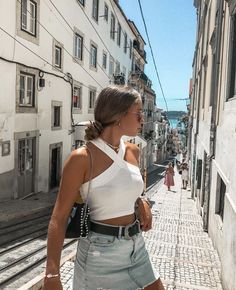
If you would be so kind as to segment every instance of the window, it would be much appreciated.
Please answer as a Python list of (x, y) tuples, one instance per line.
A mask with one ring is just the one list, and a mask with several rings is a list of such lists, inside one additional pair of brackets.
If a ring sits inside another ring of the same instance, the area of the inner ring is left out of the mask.
[(56, 67), (61, 68), (61, 59), (62, 55), (61, 54), (62, 50), (61, 47), (57, 46), (55, 46), (55, 60), (54, 58), (55, 65)]
[(109, 14), (108, 10), (109, 12), (108, 6), (105, 2), (104, 4), (104, 19), (107, 23), (108, 21), (108, 12)]
[(77, 33), (75, 33), (75, 58), (82, 61), (83, 57), (83, 37)]
[(91, 44), (90, 59), (90, 63), (91, 67), (97, 68), (97, 47), (95, 45)]
[(229, 84), (228, 95), (228, 99), (236, 96), (236, 60), (235, 62), (236, 56), (236, 14), (234, 14), (232, 18), (231, 31), (231, 40), (230, 38), (231, 44), (231, 49), (230, 53), (231, 57), (229, 57)]
[(59, 106), (54, 106), (54, 120), (53, 127), (60, 127), (61, 111), (61, 107)]
[(51, 128), (52, 130), (56, 130), (61, 129), (62, 119), (62, 102), (58, 101), (52, 101), (52, 109), (51, 114), (52, 112), (51, 119), (52, 123)]
[(224, 210), (225, 196), (226, 190), (226, 186), (223, 180), (222, 179), (218, 173), (217, 180), (217, 187), (216, 198), (216, 202), (215, 213), (219, 215), (223, 222)]
[(115, 73), (116, 75), (120, 74), (120, 64), (117, 60), (116, 62), (116, 66)]
[(74, 86), (73, 97), (73, 107), (77, 109), (82, 109), (82, 87), (78, 86)]
[(109, 66), (109, 75), (112, 76), (113, 76), (114, 72), (114, 60), (110, 55)]
[(28, 0), (22, 0), (21, 3), (21, 29), (35, 36), (36, 36), (36, 8), (37, 10), (36, 4), (34, 1)]
[(124, 53), (127, 53), (127, 34), (125, 31), (124, 36)]
[(53, 46), (52, 50), (53, 56), (52, 54), (53, 65), (56, 70), (60, 70), (61, 72), (63, 69), (63, 45), (59, 43), (59, 42), (54, 39), (53, 40)]
[(102, 65), (102, 66), (105, 70), (107, 67), (107, 54), (104, 52), (103, 51)]
[(89, 94), (89, 109), (94, 109), (96, 97), (96, 91), (92, 89), (90, 89)]
[(130, 40), (129, 49), (129, 57), (131, 60), (132, 56), (132, 40)]
[(99, 0), (93, 0), (92, 13), (92, 17), (97, 21), (98, 21), (98, 17), (99, 5)]
[(115, 17), (113, 13), (111, 13), (111, 21), (110, 32), (110, 36), (114, 41), (115, 37)]
[(19, 106), (25, 106), (34, 107), (35, 85), (35, 76), (21, 72), (20, 75), (20, 93), (19, 102)]
[(118, 23), (117, 37), (117, 43), (120, 47), (121, 39), (121, 26), (119, 22)]
[(85, 0), (79, 0), (79, 3), (84, 6), (85, 4)]

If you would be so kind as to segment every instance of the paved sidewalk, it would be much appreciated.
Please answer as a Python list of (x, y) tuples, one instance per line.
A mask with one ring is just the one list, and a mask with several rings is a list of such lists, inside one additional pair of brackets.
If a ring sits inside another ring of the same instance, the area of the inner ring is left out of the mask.
[[(146, 245), (153, 263), (156, 268), (159, 272), (166, 290), (170, 290), (174, 289), (181, 290), (196, 290), (200, 289), (205, 290), (215, 289), (222, 290), (220, 279), (220, 263), (217, 254), (207, 233), (202, 230), (202, 221), (196, 209), (195, 204), (191, 198), (191, 192), (186, 190), (181, 190), (181, 180), (180, 176), (177, 172), (175, 178), (176, 185), (172, 191), (166, 191), (166, 187), (163, 184), (163, 180), (146, 193), (154, 203), (153, 208), (153, 229), (144, 234)], [(62, 266), (61, 271), (64, 290), (71, 290), (73, 270), (73, 262), (69, 261)]]

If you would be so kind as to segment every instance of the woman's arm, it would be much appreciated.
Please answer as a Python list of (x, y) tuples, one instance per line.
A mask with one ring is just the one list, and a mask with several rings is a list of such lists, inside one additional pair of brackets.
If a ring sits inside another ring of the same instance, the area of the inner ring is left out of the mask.
[[(140, 216), (139, 214), (141, 228), (143, 231), (147, 231), (151, 229), (152, 227), (152, 215), (150, 207), (149, 202), (145, 201), (145, 199), (141, 198), (139, 199), (138, 200), (138, 204), (139, 210)], [(134, 163), (137, 163), (135, 164), (139, 165), (139, 161), (140, 151), (139, 147), (136, 145), (131, 143), (127, 143), (127, 158), (129, 158), (129, 160), (125, 159), (128, 161), (130, 160), (130, 162), (134, 160), (133, 164)], [(128, 154), (130, 150), (130, 154), (128, 156)]]
[[(61, 180), (59, 192), (57, 198), (49, 224), (48, 231), (47, 253), (46, 274), (52, 274), (54, 275), (59, 274), (60, 268), (60, 263), (61, 253), (63, 245), (68, 218), (72, 207), (75, 202), (78, 198), (79, 190), (81, 186), (84, 182), (89, 163), (88, 156), (85, 148), (81, 148), (81, 149), (73, 151), (64, 166)], [(44, 290), (50, 290), (54, 289), (57, 290), (62, 289), (60, 281), (60, 276), (52, 278), (45, 278)]]

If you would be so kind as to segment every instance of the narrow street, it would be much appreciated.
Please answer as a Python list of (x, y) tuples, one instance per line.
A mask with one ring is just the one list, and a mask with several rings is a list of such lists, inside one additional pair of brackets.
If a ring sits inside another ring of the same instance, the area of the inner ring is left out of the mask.
[[(202, 220), (196, 209), (194, 201), (190, 198), (191, 194), (190, 191), (181, 189), (181, 180), (180, 175), (176, 172), (175, 180), (176, 184), (172, 191), (167, 192), (162, 180), (154, 185), (147, 193), (153, 203), (153, 229), (144, 234), (148, 251), (152, 261), (159, 272), (162, 279), (167, 290), (177, 289), (179, 290), (198, 289), (206, 290), (215, 289), (219, 290), (222, 289), (220, 278), (220, 263), (217, 254), (207, 233), (202, 230)], [(64, 290), (71, 289), (73, 270), (73, 261), (68, 261), (62, 266), (61, 271)]]

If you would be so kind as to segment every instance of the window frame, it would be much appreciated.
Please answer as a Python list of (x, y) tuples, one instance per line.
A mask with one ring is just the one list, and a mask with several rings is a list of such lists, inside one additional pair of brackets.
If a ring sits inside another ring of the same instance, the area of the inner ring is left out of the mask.
[(119, 21), (118, 20), (117, 29), (117, 45), (120, 46), (121, 44), (121, 25)]
[[(97, 45), (92, 42), (90, 45), (90, 68), (97, 70), (97, 58), (98, 52)], [(95, 51), (95, 55), (94, 53)]]
[(128, 37), (126, 32), (124, 32), (124, 53), (126, 54), (127, 53), (128, 43)]
[[(27, 73), (23, 71), (20, 71), (19, 80), (20, 85), (19, 90), (19, 107), (23, 107), (34, 108), (35, 106), (35, 75), (33, 74)], [(21, 81), (21, 77), (24, 77), (24, 94), (23, 99), (25, 99), (27, 98), (27, 94), (29, 90), (28, 89), (28, 80), (30, 79), (32, 80), (31, 85), (32, 83), (31, 94), (31, 102), (30, 104), (22, 103), (21, 100), (21, 93), (22, 89), (21, 86), (22, 82)]]
[[(28, 33), (33, 36), (36, 37), (37, 27), (37, 4), (35, 1), (31, 0), (21, 0), (21, 12), (20, 10), (21, 17), (20, 26), (23, 31)], [(23, 19), (24, 17), (23, 12), (23, 8), (24, 2), (26, 5), (26, 11), (25, 18), (26, 22), (25, 25)], [(32, 18), (32, 15), (29, 11), (30, 11), (29, 7), (31, 4), (34, 8), (34, 14)], [(33, 31), (31, 31), (31, 22), (33, 18)], [(29, 13), (30, 15), (30, 16), (28, 15)]]
[[(74, 58), (80, 61), (83, 61), (83, 52), (84, 38), (79, 32), (75, 31), (74, 34)], [(79, 39), (80, 39), (80, 46), (77, 46), (78, 41), (76, 40)], [(77, 54), (80, 49), (80, 55)]]
[[(60, 101), (52, 101), (51, 104), (51, 130), (61, 130), (62, 128), (62, 102)], [(59, 123), (55, 123), (56, 119), (55, 121), (55, 115), (56, 111), (54, 110), (57, 108), (59, 108)]]
[[(88, 107), (88, 111), (89, 113), (93, 113), (95, 105), (96, 99), (96, 88), (91, 88), (93, 87), (89, 88), (89, 92)], [(93, 98), (93, 100), (90, 99)]]
[[(109, 16), (109, 7), (105, 1), (104, 4), (104, 19), (107, 23), (108, 22)], [(106, 14), (106, 10), (107, 8), (107, 12)]]
[[(52, 55), (52, 59), (53, 69), (59, 71), (57, 70), (62, 71), (63, 71), (64, 52), (64, 48), (62, 44), (55, 39), (53, 39)], [(58, 64), (56, 60), (57, 54), (57, 49), (61, 50), (60, 51), (60, 65)]]
[(132, 48), (133, 50), (132, 43), (133, 43), (131, 39), (130, 38), (129, 51), (129, 57), (131, 60), (132, 56)]
[(226, 184), (222, 178), (219, 174), (218, 172), (217, 175), (217, 181), (216, 192), (215, 209), (215, 214), (219, 215), (219, 218), (220, 216), (222, 223), (224, 219), (225, 203), (227, 185)]
[[(78, 83), (75, 83), (73, 87), (73, 109), (74, 113), (82, 110), (82, 84)], [(79, 90), (80, 94), (79, 92), (79, 106), (75, 106), (74, 104), (75, 104), (74, 100), (75, 96), (78, 98), (78, 95), (75, 95), (75, 91), (75, 90)]]
[[(55, 67), (59, 68), (60, 70), (62, 67), (62, 47), (58, 46), (60, 45), (55, 45), (55, 54), (54, 63)], [(57, 62), (57, 51), (59, 51), (59, 65)]]
[[(103, 69), (105, 69), (106, 71), (107, 67), (107, 54), (104, 50), (102, 56), (102, 65)], [(105, 66), (104, 63), (104, 55), (105, 57)]]
[(93, 0), (92, 5), (92, 18), (97, 22), (98, 22), (99, 16), (99, 0)]
[(233, 99), (236, 99), (236, 62), (234, 61), (236, 57), (236, 14), (235, 12), (232, 16), (231, 14), (230, 25), (230, 35), (229, 42), (230, 40), (229, 49), (228, 71), (227, 90), (227, 101), (229, 101)]
[(113, 13), (114, 12), (111, 12), (110, 23), (110, 38), (114, 40), (115, 40), (115, 29), (116, 25), (115, 16)]

